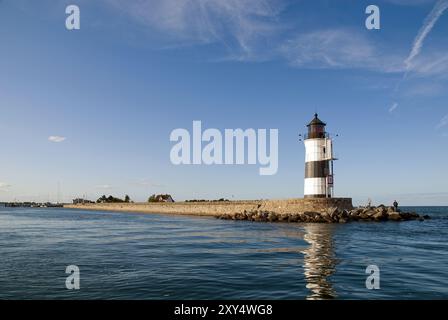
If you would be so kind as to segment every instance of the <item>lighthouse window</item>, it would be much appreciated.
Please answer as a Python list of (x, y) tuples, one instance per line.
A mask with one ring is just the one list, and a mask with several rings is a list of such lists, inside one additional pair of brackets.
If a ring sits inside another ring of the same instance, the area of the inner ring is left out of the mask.
[(313, 138), (320, 138), (324, 137), (324, 127), (319, 125), (320, 126), (312, 125), (309, 130), (310, 137)]

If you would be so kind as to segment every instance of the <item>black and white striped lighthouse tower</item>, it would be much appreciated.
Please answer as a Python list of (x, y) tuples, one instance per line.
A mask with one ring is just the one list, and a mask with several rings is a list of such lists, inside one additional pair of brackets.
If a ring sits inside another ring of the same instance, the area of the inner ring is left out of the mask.
[(305, 198), (328, 198), (333, 197), (333, 160), (337, 160), (333, 156), (332, 140), (329, 135), (325, 130), (326, 123), (321, 121), (316, 113), (313, 120), (307, 125), (308, 129), (308, 133), (305, 137), (304, 142), (306, 151), (305, 160), (305, 172), (304, 195)]

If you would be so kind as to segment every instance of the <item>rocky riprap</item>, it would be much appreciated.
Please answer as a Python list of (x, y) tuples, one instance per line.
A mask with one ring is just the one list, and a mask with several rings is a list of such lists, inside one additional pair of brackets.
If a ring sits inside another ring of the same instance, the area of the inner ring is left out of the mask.
[(376, 207), (362, 207), (351, 210), (343, 210), (336, 208), (331, 208), (325, 211), (319, 212), (310, 212), (292, 213), (280, 214), (270, 211), (263, 211), (259, 210), (249, 211), (245, 211), (240, 213), (226, 214), (217, 214), (215, 217), (219, 219), (256, 221), (263, 222), (298, 222), (321, 223), (345, 223), (353, 221), (400, 221), (417, 220), (422, 221), (430, 218), (428, 215), (422, 216), (414, 212), (403, 212), (392, 207), (387, 207), (383, 205)]

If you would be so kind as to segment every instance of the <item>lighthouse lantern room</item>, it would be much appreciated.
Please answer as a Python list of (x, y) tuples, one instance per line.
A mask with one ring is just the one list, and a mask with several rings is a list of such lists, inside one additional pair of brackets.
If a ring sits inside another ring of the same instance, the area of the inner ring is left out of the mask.
[(308, 131), (304, 139), (305, 149), (305, 172), (304, 195), (305, 198), (328, 198), (333, 197), (333, 160), (337, 160), (333, 156), (332, 140), (329, 135), (325, 130), (326, 123), (322, 122), (318, 117), (318, 114), (316, 113), (313, 120), (307, 125)]

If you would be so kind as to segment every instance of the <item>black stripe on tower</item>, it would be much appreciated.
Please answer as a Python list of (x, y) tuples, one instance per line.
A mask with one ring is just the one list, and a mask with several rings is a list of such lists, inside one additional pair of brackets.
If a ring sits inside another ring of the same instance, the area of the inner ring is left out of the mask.
[(315, 194), (311, 195), (304, 195), (304, 198), (326, 198), (328, 197), (324, 194)]
[(325, 160), (321, 161), (316, 161), (306, 162), (305, 165), (305, 178), (325, 178), (329, 173), (329, 161)]

